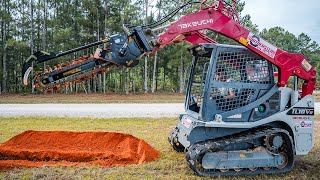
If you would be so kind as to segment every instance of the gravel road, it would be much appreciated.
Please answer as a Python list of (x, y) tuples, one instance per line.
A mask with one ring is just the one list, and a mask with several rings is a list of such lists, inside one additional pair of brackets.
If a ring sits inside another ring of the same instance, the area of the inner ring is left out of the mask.
[[(34, 116), (63, 117), (96, 117), (100, 118), (117, 117), (178, 117), (178, 115), (184, 111), (184, 104), (180, 103), (150, 104), (123, 104), (117, 103), (119, 104), (0, 104), (0, 117), (16, 117), (27, 116), (25, 117)], [(320, 114), (320, 102), (315, 103), (315, 112)]]
[(0, 117), (19, 117), (24, 116), (28, 117), (33, 116), (63, 117), (99, 117), (103, 118), (114, 117), (178, 117), (178, 115), (184, 111), (184, 103), (178, 103), (170, 104), (172, 103), (160, 104), (123, 104), (119, 103), (117, 104), (0, 104)]

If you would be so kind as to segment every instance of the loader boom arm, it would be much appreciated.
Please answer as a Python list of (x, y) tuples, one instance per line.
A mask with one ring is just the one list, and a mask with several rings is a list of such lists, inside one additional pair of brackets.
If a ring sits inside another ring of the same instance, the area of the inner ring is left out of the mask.
[(302, 87), (302, 95), (303, 97), (309, 94), (312, 94), (316, 83), (316, 72), (315, 70), (306, 59), (304, 55), (297, 53), (293, 53), (287, 52), (269, 43), (257, 35), (247, 29), (240, 24), (238, 18), (235, 14), (236, 1), (233, 1), (233, 7), (226, 7), (224, 0), (218, 0), (218, 3), (208, 7), (203, 7), (206, 0), (201, 3), (199, 12), (185, 15), (177, 21), (173, 22), (163, 34), (159, 35), (158, 43), (161, 49), (162, 48), (169, 44), (176, 43), (175, 40), (182, 36), (186, 38), (182, 39), (192, 44), (196, 44), (205, 42), (209, 42), (213, 43), (214, 41), (209, 38), (199, 31), (206, 30), (211, 30), (234, 40), (246, 47), (257, 54), (258, 54), (279, 68), (278, 86), (282, 87), (286, 86), (289, 77), (293, 75), (305, 80)]

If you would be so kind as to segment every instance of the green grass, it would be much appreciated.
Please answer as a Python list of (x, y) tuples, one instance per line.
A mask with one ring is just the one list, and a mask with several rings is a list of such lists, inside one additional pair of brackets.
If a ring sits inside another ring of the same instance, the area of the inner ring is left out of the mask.
[(33, 104), (42, 103), (183, 103), (186, 95), (174, 93), (167, 93), (159, 94), (161, 93), (151, 94), (153, 93), (145, 94), (131, 94), (127, 95), (113, 94), (84, 94), (42, 94), (36, 95), (28, 94), (30, 95), (14, 94), (0, 94), (0, 104), (11, 103)]
[[(167, 137), (171, 129), (174, 128), (178, 118), (166, 118), (150, 119), (146, 118), (114, 119), (63, 118), (1, 118), (0, 123), (0, 141), (1, 143), (26, 130), (58, 130), (81, 131), (98, 131), (119, 132), (131, 134), (146, 141), (161, 152), (160, 156), (156, 161), (141, 165), (133, 165), (121, 167), (106, 168), (100, 167), (51, 167), (29, 168), (22, 168), (0, 173), (0, 179), (211, 179), (209, 178), (201, 178), (194, 175), (191, 169), (186, 165), (185, 154), (174, 152), (167, 141)], [(245, 177), (238, 177), (233, 179), (318, 179), (320, 176), (320, 151), (319, 137), (320, 131), (320, 123), (316, 123), (316, 143), (314, 148), (308, 156), (298, 158), (295, 169), (291, 173), (280, 175), (264, 175)]]

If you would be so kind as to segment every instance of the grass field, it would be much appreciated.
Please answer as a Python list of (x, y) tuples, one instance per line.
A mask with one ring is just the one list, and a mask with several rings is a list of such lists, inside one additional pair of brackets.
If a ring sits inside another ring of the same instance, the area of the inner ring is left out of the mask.
[(149, 93), (147, 94), (131, 94), (127, 95), (111, 94), (42, 94), (36, 95), (28, 94), (30, 95), (14, 94), (0, 94), (0, 104), (9, 103), (37, 104), (40, 103), (183, 103), (186, 95), (174, 93), (160, 94), (161, 93), (153, 94)]
[[(30, 95), (14, 94), (0, 94), (0, 104), (11, 103), (33, 104), (50, 103), (183, 103), (185, 99), (185, 95), (176, 93), (158, 93), (154, 94), (150, 93), (146, 94), (131, 94), (127, 95), (123, 94), (124, 95), (116, 94), (85, 94), (80, 94), (42, 94), (36, 95), (28, 94)], [(320, 94), (316, 94), (315, 97), (317, 102), (320, 102)]]
[[(131, 134), (146, 141), (161, 152), (161, 154), (157, 161), (137, 166), (133, 165), (122, 167), (105, 168), (99, 167), (53, 167), (27, 168), (17, 169), (5, 172), (0, 172), (0, 179), (207, 179), (195, 176), (186, 164), (185, 155), (182, 153), (178, 153), (172, 150), (167, 140), (168, 133), (176, 125), (177, 118), (166, 118), (152, 119), (142, 118), (120, 119), (89, 119), (85, 118), (81, 119), (71, 118), (1, 118), (0, 123), (0, 141), (1, 143), (9, 139), (15, 135), (26, 130), (58, 130), (81, 131), (100, 131), (119, 132)], [(297, 158), (295, 170), (287, 174), (277, 175), (265, 175), (231, 178), (235, 179), (318, 179), (320, 175), (320, 123), (316, 122), (315, 131), (316, 144), (311, 153), (307, 156)], [(318, 115), (317, 121), (320, 119)]]

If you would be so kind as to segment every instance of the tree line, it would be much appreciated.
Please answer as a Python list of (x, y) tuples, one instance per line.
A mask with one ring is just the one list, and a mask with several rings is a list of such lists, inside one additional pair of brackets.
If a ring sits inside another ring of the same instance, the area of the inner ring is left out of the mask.
[[(33, 87), (32, 83), (25, 88), (22, 83), (21, 70), (23, 63), (27, 57), (37, 51), (57, 52), (66, 50), (100, 40), (110, 35), (123, 32), (121, 24), (139, 25), (152, 23), (164, 16), (187, 0), (183, 0), (178, 2), (169, 0), (53, 0), (1, 0), (0, 5), (0, 65), (0, 93), (38, 93)], [(95, 77), (85, 82), (72, 84), (59, 90), (58, 92), (115, 93), (168, 92), (178, 92), (183, 93), (187, 82), (191, 63), (191, 55), (187, 51), (188, 44), (180, 44), (169, 46), (158, 52), (153, 56), (142, 59), (137, 67), (128, 69), (124, 68), (111, 69), (108, 73), (99, 74)], [(260, 30), (251, 20), (250, 15), (245, 15), (241, 13), (246, 3), (240, 1), (237, 9), (242, 25), (261, 36), (275, 45), (287, 51), (304, 53), (319, 73), (320, 51), (319, 45), (303, 32), (297, 36), (280, 27)], [(42, 70), (52, 67), (59, 63), (93, 53), (97, 46), (44, 64)], [(220, 43), (237, 44), (236, 42), (218, 34), (207, 32), (209, 36)], [(199, 9), (197, 4), (180, 12), (171, 21), (175, 20), (180, 16)]]

